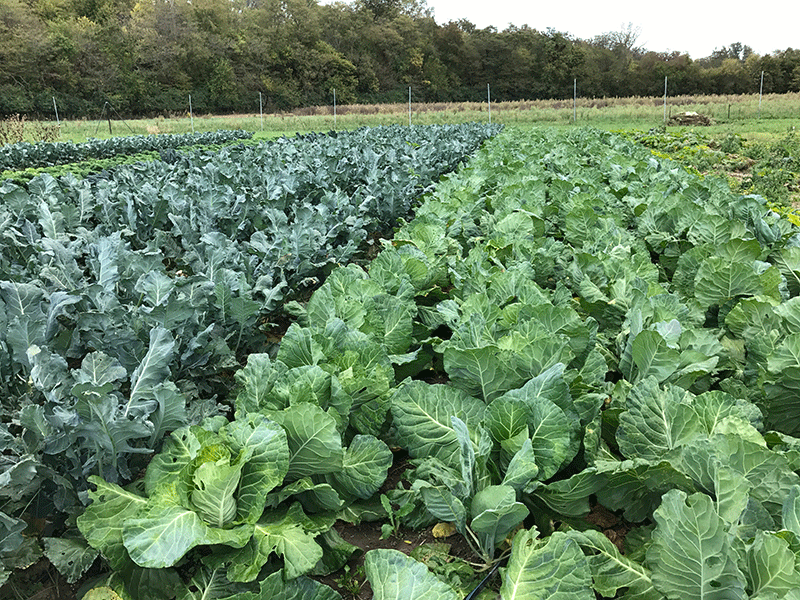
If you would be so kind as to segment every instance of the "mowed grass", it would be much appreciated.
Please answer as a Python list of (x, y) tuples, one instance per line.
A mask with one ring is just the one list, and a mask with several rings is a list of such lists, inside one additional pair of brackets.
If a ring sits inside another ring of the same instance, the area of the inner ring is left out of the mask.
[[(408, 104), (362, 105), (337, 106), (335, 116), (333, 106), (310, 107), (280, 114), (188, 115), (128, 120), (74, 120), (61, 122), (61, 140), (79, 142), (92, 138), (104, 138), (121, 135), (202, 132), (223, 129), (242, 129), (254, 132), (256, 138), (271, 138), (299, 133), (396, 124), (436, 124), (476, 121), (491, 121), (517, 127), (551, 126), (560, 127), (590, 126), (600, 129), (616, 130), (647, 129), (664, 125), (664, 99), (657, 97), (591, 99), (561, 100), (478, 103), (412, 103), (410, 116)], [(684, 112), (697, 112), (710, 117), (715, 124), (702, 129), (711, 135), (735, 133), (753, 141), (771, 141), (800, 126), (800, 92), (780, 95), (766, 95), (759, 101), (759, 95), (667, 97), (666, 118)]]

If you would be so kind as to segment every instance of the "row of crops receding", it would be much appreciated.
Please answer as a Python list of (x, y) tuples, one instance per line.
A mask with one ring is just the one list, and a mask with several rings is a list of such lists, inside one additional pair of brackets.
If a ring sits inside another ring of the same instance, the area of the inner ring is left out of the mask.
[[(449, 523), (470, 545), (477, 565), (508, 561), (494, 585), (503, 599), (800, 598), (800, 379), (800, 236), (796, 227), (769, 210), (762, 197), (734, 195), (723, 180), (700, 179), (609, 132), (505, 131), (434, 188), (433, 183), (497, 130), (469, 125), (463, 128), (390, 128), (280, 141), (268, 148), (237, 147), (119, 171), (91, 181), (43, 179), (27, 188), (2, 187), (2, 328), (3, 403), (0, 556), (7, 574), (41, 551), (73, 582), (91, 568), (101, 583), (127, 598), (339, 598), (339, 594), (313, 578), (341, 570), (356, 550), (333, 529), (337, 521), (384, 520), (394, 529)], [(370, 550), (363, 563), (376, 599), (460, 598), (472, 589), (394, 550)], [(382, 487), (397, 451), (409, 456), (402, 482), (385, 493)], [(282, 306), (295, 320), (273, 345), (267, 318)], [(21, 535), (28, 520), (51, 518), (56, 534), (39, 540)], [(393, 237), (369, 263), (360, 260), (366, 243), (399, 223)], [(590, 516), (602, 512), (624, 525), (615, 545)]]
[(35, 143), (21, 142), (0, 147), (0, 172), (7, 170), (18, 170), (41, 167), (49, 167), (93, 159), (104, 159), (152, 151), (166, 150), (189, 146), (223, 144), (238, 140), (252, 139), (253, 133), (241, 130), (223, 130), (219, 131), (191, 134), (137, 135), (104, 139), (91, 139), (85, 143), (61, 142), (43, 142)]
[[(257, 145), (227, 147), (217, 152), (177, 152), (169, 163), (161, 161), (124, 166), (89, 178), (38, 176), (24, 188), (7, 181), (0, 188), (0, 389), (2, 396), (0, 475), (3, 575), (36, 559), (39, 541), (21, 535), (27, 519), (49, 518), (63, 529), (63, 514), (73, 520), (88, 500), (86, 478), (93, 473), (120, 484), (135, 480), (167, 432), (229, 410), (232, 375), (246, 355), (267, 347), (273, 333), (269, 319), (285, 300), (306, 294), (337, 265), (372, 253), (371, 238), (389, 229), (439, 177), (453, 170), (498, 129), (485, 124), (441, 127), (385, 128), (277, 140)], [(47, 542), (53, 548), (68, 547), (66, 563), (84, 565), (72, 555), (73, 541), (63, 538)]]

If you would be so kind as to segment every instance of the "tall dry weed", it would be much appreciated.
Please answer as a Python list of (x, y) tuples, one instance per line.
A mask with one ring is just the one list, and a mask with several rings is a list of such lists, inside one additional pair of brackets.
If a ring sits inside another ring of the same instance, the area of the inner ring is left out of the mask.
[(0, 120), (0, 145), (14, 144), (26, 141), (39, 142), (53, 142), (58, 140), (61, 134), (60, 125), (42, 122), (28, 122), (24, 115), (15, 114), (10, 116), (4, 120)]

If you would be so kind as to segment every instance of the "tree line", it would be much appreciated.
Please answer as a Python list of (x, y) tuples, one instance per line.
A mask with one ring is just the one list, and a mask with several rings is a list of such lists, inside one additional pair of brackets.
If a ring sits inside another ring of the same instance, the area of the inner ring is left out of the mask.
[(186, 112), (189, 94), (196, 112), (254, 112), (261, 97), (265, 111), (290, 110), (300, 106), (331, 105), (334, 88), (338, 103), (404, 102), (411, 85), (415, 102), (481, 101), (490, 83), (494, 101), (572, 98), (574, 79), (579, 81), (579, 94), (584, 97), (660, 96), (667, 75), (670, 94), (732, 94), (757, 92), (764, 71), (764, 92), (800, 91), (800, 50), (788, 49), (761, 56), (738, 41), (698, 60), (679, 52), (659, 52), (636, 46), (638, 32), (632, 25), (585, 40), (551, 29), (542, 31), (526, 26), (480, 29), (466, 19), (439, 24), (423, 0), (356, 0), (322, 5), (316, 0), (0, 0), (0, 115), (25, 114), (52, 118), (54, 97), (63, 117), (94, 117), (106, 106), (123, 116), (138, 116)]

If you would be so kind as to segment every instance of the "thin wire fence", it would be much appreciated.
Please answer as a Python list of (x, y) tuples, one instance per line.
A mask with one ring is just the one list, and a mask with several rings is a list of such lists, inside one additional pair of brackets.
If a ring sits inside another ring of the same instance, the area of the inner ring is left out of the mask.
[(409, 102), (393, 104), (342, 104), (331, 97), (331, 105), (306, 107), (280, 113), (265, 114), (263, 94), (255, 94), (252, 114), (228, 115), (198, 115), (187, 105), (187, 112), (182, 115), (166, 118), (123, 120), (105, 105), (99, 119), (74, 121), (58, 121), (63, 138), (77, 141), (91, 137), (116, 135), (199, 132), (220, 129), (243, 129), (267, 135), (303, 131), (320, 131), (334, 129), (348, 129), (368, 125), (456, 123), (474, 121), (488, 121), (519, 126), (556, 125), (612, 126), (649, 128), (662, 125), (681, 113), (697, 113), (706, 117), (713, 123), (734, 123), (755, 120), (786, 119), (800, 123), (800, 93), (728, 95), (689, 95), (613, 98), (588, 98), (580, 96), (580, 80), (575, 80), (568, 96), (562, 99), (540, 100), (499, 101), (492, 97), (493, 91), (488, 84), (486, 100), (479, 102), (415, 102), (413, 88), (409, 88)]

